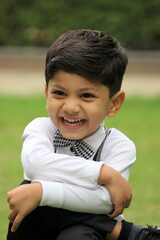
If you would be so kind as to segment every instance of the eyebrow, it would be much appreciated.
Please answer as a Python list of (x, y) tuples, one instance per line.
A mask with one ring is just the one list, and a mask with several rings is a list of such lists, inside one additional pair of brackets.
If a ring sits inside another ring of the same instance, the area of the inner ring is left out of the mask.
[(62, 86), (56, 83), (54, 85), (54, 82), (51, 86), (51, 87), (55, 87), (59, 88), (63, 90), (65, 90), (67, 89)]
[(91, 87), (88, 87), (84, 88), (80, 88), (81, 91), (88, 91), (92, 90), (97, 91), (98, 89)]

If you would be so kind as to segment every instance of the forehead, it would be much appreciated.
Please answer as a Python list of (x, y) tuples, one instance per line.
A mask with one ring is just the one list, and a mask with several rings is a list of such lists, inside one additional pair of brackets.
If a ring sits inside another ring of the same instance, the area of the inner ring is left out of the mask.
[(76, 73), (68, 72), (61, 70), (57, 70), (59, 71), (56, 71), (51, 80), (50, 78), (50, 80), (52, 83), (57, 82), (61, 83), (62, 81), (63, 83), (64, 84), (70, 82), (72, 82), (76, 84), (76, 83), (79, 84), (77, 83), (81, 84), (80, 83), (91, 85), (97, 87), (98, 87), (102, 84), (96, 82), (94, 79), (90, 79), (81, 75), (80, 75)]
[(82, 76), (75, 73), (69, 73), (62, 70), (60, 70), (56, 72), (51, 80), (50, 79), (49, 85), (52, 86), (58, 86), (62, 88), (70, 88), (68, 89), (75, 88), (82, 88), (87, 90), (91, 89), (96, 91), (96, 90), (98, 91), (102, 89), (108, 90), (108, 88), (106, 86), (96, 82), (94, 80), (86, 78)]

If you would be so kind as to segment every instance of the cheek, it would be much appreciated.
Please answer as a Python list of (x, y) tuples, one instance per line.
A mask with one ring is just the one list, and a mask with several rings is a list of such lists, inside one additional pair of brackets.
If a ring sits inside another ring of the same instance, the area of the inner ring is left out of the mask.
[(53, 114), (53, 110), (54, 108), (53, 103), (51, 103), (48, 99), (46, 102), (46, 109), (49, 115)]
[(96, 116), (96, 118), (101, 119), (103, 119), (106, 115), (108, 111), (108, 105), (104, 102), (98, 105), (93, 107), (92, 111), (94, 116)]
[(46, 104), (45, 107), (48, 113), (48, 104), (46, 100)]
[(48, 102), (47, 100), (46, 105), (46, 109), (49, 115), (50, 115), (51, 111), (51, 107), (49, 103)]
[(53, 98), (48, 98), (46, 101), (46, 108), (49, 110), (54, 109), (55, 102), (51, 99)]
[(61, 107), (62, 106), (58, 103), (60, 102), (54, 101), (47, 101), (46, 104), (46, 109), (48, 113), (48, 116), (49, 114), (50, 118), (55, 119), (58, 115), (60, 111)]
[(101, 124), (104, 119), (106, 115), (106, 110), (101, 106), (97, 106), (99, 107), (96, 107), (88, 109), (88, 112), (87, 113), (89, 117), (91, 122), (92, 122), (92, 125), (96, 125), (97, 126)]

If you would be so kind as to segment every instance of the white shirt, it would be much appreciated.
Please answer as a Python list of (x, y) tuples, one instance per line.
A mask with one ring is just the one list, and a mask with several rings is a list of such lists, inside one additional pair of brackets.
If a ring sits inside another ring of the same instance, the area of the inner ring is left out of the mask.
[[(43, 192), (42, 197), (41, 206), (47, 205), (53, 207), (62, 208), (74, 211), (99, 214), (106, 214), (112, 212), (112, 203), (108, 192), (106, 188), (97, 184), (98, 179), (101, 167), (105, 164), (114, 168), (128, 180), (131, 166), (135, 160), (136, 152), (134, 143), (122, 133), (114, 128), (110, 129), (110, 133), (106, 139), (101, 154), (101, 161), (90, 161), (94, 158), (87, 160), (83, 158), (74, 156), (74, 152), (70, 151), (70, 147), (60, 148), (56, 148), (56, 154), (53, 144), (53, 139), (55, 131), (57, 130), (49, 118), (38, 118), (29, 123), (25, 129), (22, 137), (24, 142), (23, 145), (21, 157), (24, 170), (24, 179), (32, 181), (39, 181), (42, 185)], [(105, 133), (103, 125), (92, 135), (84, 140), (91, 145), (96, 153), (105, 136)], [(117, 220), (122, 220), (121, 215)]]

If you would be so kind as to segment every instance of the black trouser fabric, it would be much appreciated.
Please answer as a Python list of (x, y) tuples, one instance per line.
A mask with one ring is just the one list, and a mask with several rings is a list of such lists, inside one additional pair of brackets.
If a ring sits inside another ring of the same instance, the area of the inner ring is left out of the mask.
[(116, 224), (116, 220), (112, 220), (106, 215), (96, 215), (92, 214), (80, 213), (49, 207), (39, 207), (27, 216), (25, 218), (22, 222), (17, 231), (13, 234), (10, 230), (12, 225), (10, 222), (7, 238), (7, 240), (64, 240), (62, 239), (69, 240), (101, 240), (105, 238), (106, 233), (111, 232)]
[[(105, 235), (113, 230), (117, 220), (111, 219), (106, 215), (102, 214), (103, 215), (93, 214), (81, 213), (70, 211), (63, 209), (54, 208), (46, 206), (44, 207), (39, 207), (27, 216), (24, 219), (15, 233), (12, 233), (11, 230), (12, 223), (10, 223), (8, 229), (7, 240), (64, 240), (62, 239), (69, 240), (100, 240), (105, 239)], [(21, 184), (28, 184), (31, 182), (25, 181)]]

